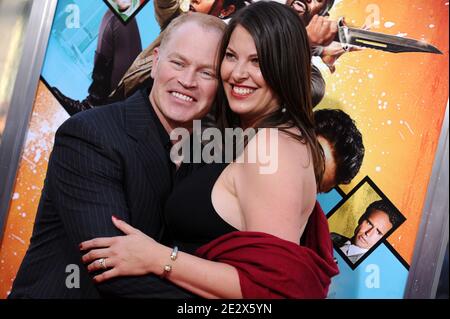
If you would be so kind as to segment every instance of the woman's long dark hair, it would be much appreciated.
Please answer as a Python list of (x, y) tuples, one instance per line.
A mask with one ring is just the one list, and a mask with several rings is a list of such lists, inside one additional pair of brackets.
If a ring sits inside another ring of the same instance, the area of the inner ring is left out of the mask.
[[(242, 26), (251, 34), (256, 46), (261, 71), (265, 81), (279, 99), (280, 103), (280, 109), (261, 118), (256, 123), (255, 128), (278, 128), (290, 136), (309, 146), (312, 156), (317, 185), (319, 185), (323, 175), (324, 167), (323, 151), (316, 138), (312, 108), (311, 93), (311, 55), (308, 38), (305, 26), (294, 10), (285, 5), (270, 1), (260, 1), (238, 11), (230, 21), (223, 37), (220, 50), (220, 61), (223, 61), (232, 33), (238, 25)], [(224, 92), (223, 84), (221, 84), (218, 91), (217, 117), (218, 125), (221, 129), (240, 126), (239, 115), (234, 113), (230, 108)], [(297, 127), (301, 133), (296, 135), (286, 129)], [(281, 112), (281, 108), (285, 108), (285, 112)]]

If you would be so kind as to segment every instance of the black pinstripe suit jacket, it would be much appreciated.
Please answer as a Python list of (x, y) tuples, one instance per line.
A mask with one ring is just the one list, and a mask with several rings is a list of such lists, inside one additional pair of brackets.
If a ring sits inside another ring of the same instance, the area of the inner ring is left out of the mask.
[[(30, 245), (14, 283), (10, 298), (85, 298), (118, 297), (181, 298), (190, 296), (186, 292), (156, 276), (128, 277), (117, 278), (95, 286), (81, 261), (81, 254), (78, 248), (80, 242), (97, 237), (121, 235), (111, 222), (111, 215), (115, 215), (156, 239), (160, 238), (162, 226), (162, 213), (163, 205), (172, 187), (172, 179), (167, 152), (158, 133), (157, 123), (147, 95), (144, 91), (139, 91), (125, 101), (83, 112), (69, 119), (58, 129), (37, 214)], [(66, 280), (74, 286), (76, 272), (67, 266), (79, 267), (80, 287), (68, 288)]]

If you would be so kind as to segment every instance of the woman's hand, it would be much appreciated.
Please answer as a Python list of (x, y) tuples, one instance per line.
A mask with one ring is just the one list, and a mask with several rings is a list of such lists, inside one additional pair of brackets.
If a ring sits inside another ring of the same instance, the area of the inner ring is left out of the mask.
[(80, 250), (89, 252), (82, 257), (83, 263), (88, 264), (87, 269), (91, 272), (102, 270), (107, 270), (93, 278), (95, 282), (101, 282), (119, 276), (130, 276), (142, 275), (151, 273), (152, 265), (154, 261), (158, 246), (164, 247), (137, 229), (134, 228), (122, 220), (113, 217), (112, 220), (115, 226), (123, 232), (126, 236), (120, 236), (104, 238), (97, 238), (84, 242), (80, 244)]

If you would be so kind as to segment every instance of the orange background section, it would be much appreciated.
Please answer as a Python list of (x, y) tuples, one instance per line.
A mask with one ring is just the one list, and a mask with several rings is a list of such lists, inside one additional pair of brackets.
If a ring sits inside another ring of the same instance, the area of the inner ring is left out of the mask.
[(30, 238), (47, 168), (49, 156), (53, 146), (54, 136), (57, 129), (68, 116), (44, 84), (40, 81), (38, 87), (35, 103), (21, 161), (20, 162), (7, 220), (0, 250), (0, 298), (5, 298), (9, 292), (19, 267), (28, 247)]
[[(327, 94), (319, 108), (341, 108), (354, 118), (363, 135), (367, 152), (360, 172), (349, 186), (342, 187), (347, 193), (367, 174), (408, 219), (388, 240), (406, 261), (410, 263), (439, 135), (448, 98), (448, 0), (411, 0), (405, 1), (377, 0), (336, 0), (331, 17), (345, 16), (348, 23), (357, 26), (364, 25), (367, 16), (375, 11), (366, 12), (366, 8), (379, 10), (380, 16), (379, 28), (372, 27), (373, 31), (422, 39), (434, 45), (444, 52), (442, 56), (416, 53), (394, 54), (371, 50), (346, 54), (338, 60), (335, 73), (331, 75), (326, 68), (322, 70), (327, 84)], [(68, 116), (41, 82), (38, 89), (31, 122), (12, 197), (11, 205), (0, 250), (0, 298), (6, 297), (28, 246), (49, 157), (57, 128)]]
[(424, 40), (440, 49), (444, 55), (416, 53), (393, 54), (368, 49), (343, 55), (336, 64), (336, 71), (333, 75), (327, 70), (321, 70), (327, 84), (327, 95), (318, 108), (340, 108), (349, 114), (355, 121), (362, 134), (366, 150), (364, 161), (359, 173), (350, 185), (340, 187), (347, 193), (367, 174), (408, 220), (387, 239), (391, 244), (410, 265), (437, 144), (448, 99), (448, 73), (449, 5), (447, 0), (379, 1), (367, 0), (337, 1), (331, 12), (334, 19), (345, 15), (348, 25), (359, 26), (365, 25), (367, 17), (378, 11), (380, 19), (378, 27), (372, 25), (372, 31)]

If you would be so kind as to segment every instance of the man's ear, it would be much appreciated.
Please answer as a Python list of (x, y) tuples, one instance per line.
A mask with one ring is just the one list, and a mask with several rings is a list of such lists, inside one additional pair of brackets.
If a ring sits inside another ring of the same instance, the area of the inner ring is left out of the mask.
[(151, 72), (151, 78), (154, 79), (157, 67), (158, 67), (159, 59), (160, 55), (160, 51), (159, 47), (155, 47), (153, 51), (153, 62)]
[(236, 9), (235, 5), (231, 4), (226, 8), (221, 10), (219, 18), (220, 17), (221, 19), (225, 19), (229, 17), (234, 13), (235, 13)]

